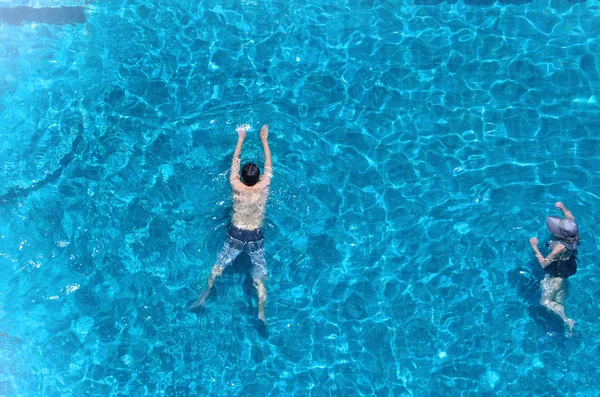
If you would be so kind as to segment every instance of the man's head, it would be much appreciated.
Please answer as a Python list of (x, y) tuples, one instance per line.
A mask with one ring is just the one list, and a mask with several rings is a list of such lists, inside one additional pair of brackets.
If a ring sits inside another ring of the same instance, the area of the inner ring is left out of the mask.
[(248, 163), (243, 166), (241, 173), (242, 180), (245, 185), (249, 186), (253, 186), (258, 182), (260, 175), (260, 169), (256, 164), (252, 163)]

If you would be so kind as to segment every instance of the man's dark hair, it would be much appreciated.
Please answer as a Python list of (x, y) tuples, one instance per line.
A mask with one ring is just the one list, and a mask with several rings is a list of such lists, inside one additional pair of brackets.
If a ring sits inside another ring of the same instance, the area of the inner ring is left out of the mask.
[(241, 174), (243, 183), (247, 185), (247, 186), (251, 186), (255, 185), (258, 181), (260, 176), (260, 169), (256, 164), (252, 163), (248, 163), (243, 166)]

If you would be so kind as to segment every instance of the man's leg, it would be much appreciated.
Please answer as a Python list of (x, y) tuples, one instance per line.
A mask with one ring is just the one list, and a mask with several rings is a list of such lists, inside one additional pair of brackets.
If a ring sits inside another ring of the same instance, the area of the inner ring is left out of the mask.
[(264, 308), (267, 298), (267, 293), (266, 288), (262, 279), (258, 279), (254, 278), (254, 285), (257, 291), (258, 297), (258, 318), (266, 324), (267, 323), (264, 312)]
[(258, 318), (266, 324), (266, 320), (264, 312), (264, 308), (267, 298), (267, 293), (264, 281), (268, 275), (264, 253), (264, 245), (262, 240), (257, 242), (248, 244), (250, 258), (253, 266), (252, 271), (253, 283), (258, 295)]
[(205, 300), (209, 295), (211, 291), (215, 281), (217, 277), (221, 276), (224, 269), (216, 264), (212, 267), (212, 271), (207, 284), (207, 288), (205, 292), (199, 296), (199, 299), (189, 307), (189, 310), (195, 310), (199, 308), (203, 308), (205, 305)]
[(215, 264), (212, 269), (211, 275), (208, 280), (206, 292), (200, 295), (198, 300), (189, 307), (190, 310), (195, 310), (204, 307), (206, 298), (208, 297), (211, 291), (217, 277), (221, 276), (224, 269), (231, 264), (242, 251), (243, 246), (229, 236), (218, 256)]

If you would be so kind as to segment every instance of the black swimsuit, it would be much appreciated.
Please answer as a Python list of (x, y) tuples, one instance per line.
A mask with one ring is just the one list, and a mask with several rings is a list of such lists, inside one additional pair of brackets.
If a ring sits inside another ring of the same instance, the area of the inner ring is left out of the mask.
[(228, 232), (229, 236), (243, 243), (256, 242), (263, 240), (264, 237), (262, 229), (247, 230), (238, 228), (232, 224)]
[(574, 275), (577, 270), (577, 261), (576, 257), (577, 251), (572, 251), (567, 248), (565, 251), (561, 252), (560, 256), (544, 268), (547, 274), (553, 277), (567, 278)]

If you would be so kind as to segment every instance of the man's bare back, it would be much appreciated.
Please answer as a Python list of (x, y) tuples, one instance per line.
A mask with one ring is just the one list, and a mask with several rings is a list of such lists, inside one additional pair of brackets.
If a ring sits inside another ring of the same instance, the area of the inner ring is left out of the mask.
[[(261, 228), (264, 222), (267, 201), (269, 193), (269, 185), (259, 186), (250, 187), (244, 186), (237, 189), (233, 187), (233, 207), (234, 211), (232, 219), (232, 224), (240, 229), (249, 230), (253, 230)], [(268, 171), (272, 175), (272, 171), (265, 170), (265, 175)]]

